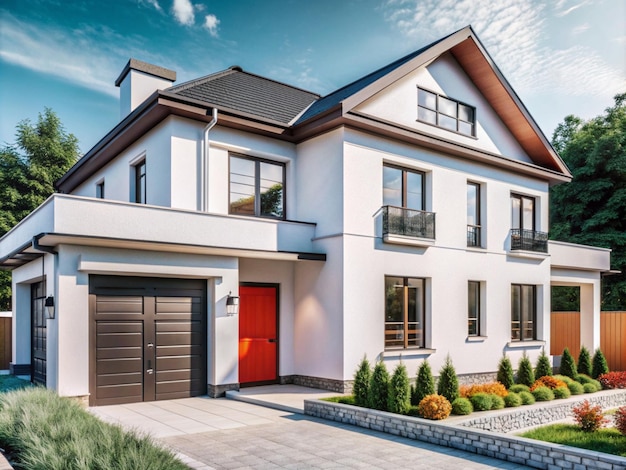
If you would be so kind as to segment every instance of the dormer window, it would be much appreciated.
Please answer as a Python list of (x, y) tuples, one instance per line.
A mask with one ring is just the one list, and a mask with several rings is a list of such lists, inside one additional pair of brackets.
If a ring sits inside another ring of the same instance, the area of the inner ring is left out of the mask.
[(456, 132), (466, 135), (475, 136), (475, 108), (455, 100), (418, 87), (418, 121), (423, 122)]

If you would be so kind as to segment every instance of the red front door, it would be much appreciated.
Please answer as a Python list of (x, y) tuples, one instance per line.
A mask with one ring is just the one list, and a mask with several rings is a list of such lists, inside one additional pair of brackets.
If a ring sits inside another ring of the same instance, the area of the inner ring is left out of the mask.
[(268, 287), (254, 286), (240, 286), (239, 291), (240, 300), (239, 323), (239, 384), (267, 382), (276, 382), (278, 378), (277, 365), (277, 287), (273, 286)]

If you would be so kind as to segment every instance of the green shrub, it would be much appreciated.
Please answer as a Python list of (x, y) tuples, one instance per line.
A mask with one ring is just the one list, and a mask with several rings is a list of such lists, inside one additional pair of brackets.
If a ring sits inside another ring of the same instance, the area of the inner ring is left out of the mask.
[(604, 355), (600, 349), (597, 349), (594, 354), (592, 361), (592, 372), (591, 377), (597, 380), (600, 375), (605, 374), (609, 372), (608, 364)]
[(470, 397), (470, 400), (474, 410), (477, 411), (486, 411), (491, 409), (493, 402), (492, 395), (480, 392)]
[(505, 403), (504, 398), (500, 396), (495, 394), (490, 394), (490, 395), (492, 402), (491, 406), (491, 410), (495, 410), (502, 409), (505, 407)]
[(532, 393), (536, 401), (549, 401), (554, 400), (555, 397), (553, 391), (549, 388), (544, 386), (540, 386), (535, 389)]
[(410, 400), (410, 385), (408, 375), (406, 368), (403, 364), (398, 364), (394, 370), (390, 382), (387, 408), (391, 413), (405, 414), (408, 412), (411, 405)]
[(600, 382), (599, 381), (594, 379), (592, 383), (596, 388), (596, 391), (598, 391), (602, 390), (602, 386)]
[(535, 399), (532, 393), (528, 391), (522, 391), (518, 393), (520, 394), (519, 395), (523, 405), (530, 405), (534, 404), (536, 400)]
[(579, 395), (584, 393), (584, 390), (583, 385), (575, 381), (570, 382), (572, 383), (567, 384), (570, 391), (572, 395)]
[(518, 364), (517, 378), (516, 383), (525, 385), (529, 387), (534, 383), (535, 379), (534, 372), (530, 361), (524, 350), (523, 355)]
[(518, 393), (525, 391), (525, 392), (529, 392), (530, 390), (529, 386), (522, 384), (515, 384), (509, 388), (509, 392)]
[(347, 395), (345, 396), (337, 396), (331, 397), (321, 398), (321, 400), (334, 403), (338, 403), (352, 405), (356, 405), (355, 400), (353, 395)]
[(552, 366), (549, 357), (545, 354), (545, 350), (542, 349), (542, 351), (537, 361), (535, 372), (535, 377), (539, 378), (540, 377), (549, 376), (553, 376)]
[(438, 394), (445, 397), (450, 403), (459, 397), (459, 386), (457, 376), (453, 365), (450, 356), (447, 354), (445, 362), (442, 368), (438, 379), (437, 390)]
[[(584, 374), (580, 374), (576, 377), (576, 381), (580, 383), (584, 386), (586, 384), (591, 384), (595, 387), (596, 391), (598, 391), (602, 389), (602, 387), (599, 381), (593, 379), (589, 376)], [(591, 393), (589, 392), (584, 392), (587, 393)]]
[(522, 400), (519, 394), (514, 392), (509, 392), (509, 394), (505, 397), (504, 398), (504, 402), (506, 407), (517, 407), (522, 405)]
[(452, 414), (457, 415), (468, 415), (473, 412), (473, 408), (472, 404), (470, 400), (466, 398), (459, 397), (452, 402)]
[(357, 406), (366, 407), (368, 406), (368, 394), (372, 373), (370, 364), (365, 355), (364, 356), (355, 374), (353, 389), (354, 401)]
[(368, 406), (373, 409), (385, 411), (387, 410), (390, 378), (385, 364), (381, 361), (379, 361), (374, 368), (371, 378), (368, 393)]
[(557, 374), (558, 375), (554, 375), (553, 377), (560, 380), (564, 382), (569, 386), (572, 383), (577, 381), (569, 377), (563, 375)]
[(190, 468), (181, 462), (169, 451), (154, 443), (152, 438), (125, 431), (119, 426), (103, 422), (82, 408), (76, 401), (60, 397), (53, 392), (41, 387), (32, 388), (0, 394), (0, 441), (5, 449), (10, 450), (14, 459), (19, 463), (19, 468), (27, 469), (130, 469), (181, 470)]
[(552, 390), (552, 391), (554, 395), (555, 399), (563, 399), (568, 398), (572, 395), (568, 387), (564, 386), (560, 386)]
[(588, 349), (584, 346), (582, 346), (578, 357), (577, 370), (578, 374), (584, 374), (588, 376), (592, 375), (592, 363), (590, 353)]
[(585, 394), (590, 393), (594, 393), (598, 391), (596, 387), (593, 383), (586, 383), (584, 384), (583, 385), (583, 389)]
[(505, 355), (503, 355), (498, 364), (497, 381), (501, 383), (508, 390), (514, 383), (514, 377), (512, 365), (509, 358)]
[(435, 394), (434, 380), (428, 360), (424, 360), (419, 367), (415, 386), (411, 398), (411, 404), (418, 406), (422, 399), (429, 395)]
[(559, 370), (560, 375), (563, 375), (575, 379), (577, 373), (575, 361), (568, 348), (565, 348), (562, 355)]

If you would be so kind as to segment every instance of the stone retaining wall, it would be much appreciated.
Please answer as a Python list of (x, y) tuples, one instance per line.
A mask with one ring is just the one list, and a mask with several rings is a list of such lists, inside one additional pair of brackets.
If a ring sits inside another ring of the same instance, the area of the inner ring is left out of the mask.
[[(467, 423), (476, 420), (469, 420), (461, 424), (447, 424), (443, 422), (405, 416), (347, 405), (317, 400), (305, 400), (305, 414), (321, 418), (384, 432), (391, 434), (475, 453), (536, 468), (552, 470), (557, 469), (590, 470), (600, 469), (611, 470), (626, 470), (626, 458), (567, 446), (549, 443), (468, 427)], [(626, 403), (626, 392), (603, 394), (607, 396), (621, 397), (621, 404)], [(577, 402), (570, 402), (570, 407)]]

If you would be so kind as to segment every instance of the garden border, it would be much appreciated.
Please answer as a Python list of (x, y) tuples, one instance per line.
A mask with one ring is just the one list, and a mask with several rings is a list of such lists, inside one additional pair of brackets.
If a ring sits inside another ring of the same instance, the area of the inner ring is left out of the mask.
[(513, 414), (523, 415), (531, 410), (538, 420), (542, 410), (546, 410), (544, 424), (554, 419), (550, 413), (555, 408), (564, 407), (568, 409), (585, 400), (595, 403), (617, 403), (603, 406), (618, 406), (626, 403), (626, 391), (597, 392), (599, 396), (577, 396), (578, 400), (569, 399), (567, 403), (549, 404), (529, 410), (519, 409), (506, 409), (499, 412), (490, 412), (482, 417), (449, 423), (424, 419), (320, 400), (304, 400), (304, 410), (306, 415), (362, 427), (412, 439), (461, 450), (542, 469), (605, 470), (626, 470), (626, 458), (594, 451), (529, 439), (488, 430), (471, 427), (477, 425), (488, 426), (488, 419), (510, 419)]

